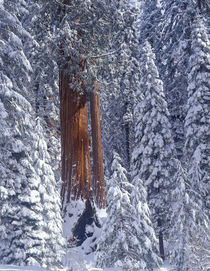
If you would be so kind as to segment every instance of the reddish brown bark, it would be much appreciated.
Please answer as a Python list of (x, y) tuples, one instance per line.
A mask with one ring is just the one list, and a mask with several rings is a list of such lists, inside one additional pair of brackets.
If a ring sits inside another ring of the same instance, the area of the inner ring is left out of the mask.
[(105, 208), (106, 204), (105, 190), (104, 179), (103, 158), (102, 148), (101, 135), (100, 109), (100, 99), (98, 91), (98, 86), (96, 81), (95, 84), (95, 92), (91, 92), (90, 95), (90, 109), (91, 117), (92, 137), (93, 159), (93, 189), (96, 201), (96, 205), (97, 204), (99, 208)]
[(88, 118), (86, 96), (86, 92), (82, 93), (79, 91), (72, 91), (69, 86), (68, 76), (65, 75), (65, 71), (60, 71), (60, 105), (61, 109), (60, 113), (61, 117), (61, 131), (62, 153), (62, 179), (63, 181), (62, 196), (66, 198), (68, 203), (72, 197), (72, 199), (77, 199), (80, 197), (84, 199), (89, 199), (91, 192), (91, 178), (90, 159), (89, 148), (88, 125)]
[[(71, 198), (76, 199), (80, 197), (84, 199), (89, 199), (92, 195), (91, 171), (90, 166), (89, 144), (88, 135), (88, 119), (85, 84), (80, 77), (78, 70), (74, 77), (74, 82), (70, 82), (68, 75), (65, 72), (65, 64), (63, 68), (60, 69), (60, 100), (61, 132), (62, 156), (62, 178), (63, 182), (62, 193), (62, 198), (68, 202), (69, 202)], [(92, 127), (93, 155), (94, 188), (94, 192), (96, 196), (96, 203), (101, 208), (105, 207), (106, 203), (105, 196), (103, 163), (101, 137), (100, 116), (100, 108), (97, 82), (95, 85), (96, 94), (90, 94), (91, 122)], [(75, 83), (75, 79), (81, 88), (74, 91), (69, 87), (69, 83)], [(80, 61), (80, 68), (81, 72), (85, 69), (84, 62)], [(65, 7), (60, 7), (58, 14), (65, 13)], [(60, 45), (60, 53), (63, 55), (62, 45)], [(66, 0), (65, 4), (69, 5), (71, 1), (70, 0)], [(75, 24), (79, 24), (79, 19), (77, 19)], [(81, 53), (84, 50), (80, 49)]]

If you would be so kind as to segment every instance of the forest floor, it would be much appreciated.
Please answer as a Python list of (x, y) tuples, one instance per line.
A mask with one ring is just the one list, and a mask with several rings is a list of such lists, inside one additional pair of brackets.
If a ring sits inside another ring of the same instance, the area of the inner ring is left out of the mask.
[[(34, 266), (23, 266), (5, 265), (0, 265), (0, 271), (49, 271), (46, 269)], [(85, 266), (82, 267), (82, 269), (73, 269), (73, 271), (123, 271), (119, 268), (107, 268), (103, 270), (104, 269), (96, 268), (93, 267), (89, 264), (87, 264), (85, 268)], [(169, 265), (165, 265), (159, 270), (162, 271), (172, 271), (172, 270)], [(66, 270), (65, 268), (63, 271)]]
[[(101, 233), (102, 228), (98, 228), (94, 226), (88, 228), (88, 232), (92, 232), (94, 235), (86, 239), (81, 246), (76, 247), (68, 248), (64, 261), (64, 265), (68, 271), (122, 271), (122, 269), (118, 267), (112, 268), (107, 268), (103, 269), (95, 267), (95, 254), (92, 249), (96, 244), (94, 240), (99, 240)], [(71, 214), (73, 209), (75, 211), (68, 220), (68, 216), (63, 226), (64, 236), (70, 236), (71, 231), (74, 226), (74, 223), (78, 218), (81, 214), (84, 207), (84, 203), (79, 201), (78, 200), (76, 206), (70, 206)], [(105, 209), (97, 209), (97, 216), (102, 226), (105, 223), (107, 216)], [(166, 262), (161, 268), (156, 271), (177, 271)], [(195, 269), (191, 271), (196, 271)]]
[[(72, 271), (124, 271), (120, 268), (108, 268), (102, 269), (93, 267), (89, 256), (89, 259), (86, 259), (84, 264), (84, 260), (81, 264), (83, 264), (83, 265), (78, 265), (73, 267)], [(49, 271), (49, 270), (42, 268), (34, 266), (23, 266), (5, 265), (0, 265), (0, 271)], [(162, 267), (158, 270), (156, 271), (177, 271), (172, 266), (167, 263), (164, 263)], [(65, 271), (69, 270), (67, 267), (60, 271)], [(71, 258), (71, 263), (75, 263)], [(197, 270), (190, 270), (193, 271), (199, 271)], [(141, 271), (140, 269), (139, 271)]]
[[(64, 263), (67, 269), (67, 270), (71, 271), (123, 271), (122, 269), (118, 267), (108, 268), (103, 269), (95, 267), (94, 252), (87, 255), (84, 252), (84, 247), (77, 247), (73, 248), (68, 251), (68, 255), (66, 258), (65, 263)], [(157, 271), (175, 271), (177, 270), (166, 261), (161, 268), (156, 270)], [(141, 271), (145, 271), (143, 270), (138, 270)], [(193, 271), (197, 271), (195, 270), (190, 270)]]

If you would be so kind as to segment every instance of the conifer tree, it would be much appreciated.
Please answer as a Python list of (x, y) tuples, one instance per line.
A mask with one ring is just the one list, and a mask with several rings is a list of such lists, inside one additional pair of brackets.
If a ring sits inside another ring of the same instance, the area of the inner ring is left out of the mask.
[[(105, 190), (103, 177), (102, 150), (97, 149), (101, 147), (99, 135), (99, 108), (97, 95), (98, 73), (97, 66), (100, 66), (101, 55), (109, 53), (107, 43), (109, 40), (109, 21), (106, 19), (110, 17), (108, 6), (106, 1), (95, 0), (91, 1), (80, 1), (74, 2), (67, 0), (61, 1), (58, 7), (58, 16), (60, 20), (57, 26), (57, 41), (59, 49), (59, 56), (58, 60), (59, 68), (59, 76), (61, 131), (62, 165), (62, 182), (63, 180), (62, 193), (63, 209), (65, 224), (65, 237), (71, 242), (72, 232), (78, 240), (77, 244), (81, 244), (87, 236), (86, 236), (84, 224), (89, 220), (90, 209), (94, 212), (96, 211), (92, 207), (94, 198), (99, 207), (105, 207)], [(91, 104), (90, 108), (92, 121), (93, 143), (93, 163), (94, 182), (92, 182), (90, 159), (90, 143), (88, 129), (88, 99)], [(86, 201), (84, 205), (79, 200)], [(71, 211), (73, 205), (75, 210)], [(69, 226), (68, 222), (72, 223)]]
[(51, 160), (50, 164), (58, 181), (60, 177), (59, 166), (60, 160), (58, 159), (60, 150), (59, 138), (60, 134), (58, 129), (59, 125), (59, 99), (58, 76), (58, 68), (56, 60), (57, 53), (54, 38), (55, 40), (56, 22), (56, 16), (57, 4), (53, 2), (35, 1), (28, 0), (26, 2), (28, 13), (22, 16), (22, 23), (24, 27), (30, 34), (32, 38), (24, 43), (24, 50), (28, 58), (33, 69), (33, 74), (31, 75), (30, 88), (33, 93), (29, 98), (35, 112), (36, 116), (43, 120), (40, 124), (43, 126), (45, 138), (50, 156)]
[(64, 254), (64, 250), (65, 242), (62, 236), (62, 223), (63, 221), (61, 217), (60, 182), (57, 182), (56, 178), (51, 165), (51, 157), (48, 151), (45, 132), (41, 125), (41, 120), (37, 117), (35, 128), (36, 134), (33, 138), (34, 146), (33, 145), (34, 155), (33, 159), (35, 164), (33, 166), (40, 178), (41, 183), (39, 185), (37, 190), (39, 191), (40, 195), (40, 203), (42, 207), (42, 211), (41, 214), (43, 218), (42, 232), (42, 241), (44, 249), (41, 261), (42, 265), (47, 267), (51, 269), (57, 269), (62, 267), (62, 261)]
[[(108, 91), (102, 94), (106, 100), (103, 106), (103, 110), (102, 114), (105, 127), (110, 126), (103, 134), (104, 138), (104, 145), (106, 160), (108, 160), (109, 170), (110, 172), (112, 157), (110, 151), (105, 151), (115, 148), (123, 161), (125, 167), (129, 172), (130, 168), (131, 155), (133, 140), (133, 107), (135, 103), (135, 93), (139, 85), (139, 29), (140, 1), (134, 2), (123, 1), (115, 1), (115, 11), (113, 15), (112, 23), (115, 24), (114, 29), (117, 33), (112, 45), (115, 52), (112, 57), (113, 61), (109, 65), (111, 72), (111, 77), (108, 81), (107, 87)], [(117, 127), (114, 129), (111, 127)]]
[(187, 69), (190, 52), (190, 46), (189, 42), (191, 33), (191, 25), (196, 12), (196, 6), (193, 1), (171, 0), (165, 0), (161, 1), (151, 0), (148, 4), (146, 0), (143, 15), (143, 19), (141, 25), (141, 44), (147, 38), (154, 49), (156, 56), (158, 69), (160, 73), (160, 77), (163, 82), (165, 89), (165, 94), (170, 114), (169, 118), (172, 126), (172, 134), (174, 141), (178, 158), (183, 160), (184, 141), (185, 143), (184, 130), (184, 122), (186, 114), (187, 92)]
[(200, 204), (201, 197), (198, 198), (198, 191), (192, 190), (188, 173), (183, 169), (179, 161), (175, 161), (177, 171), (173, 179), (173, 188), (170, 192), (170, 209), (172, 210), (171, 215), (169, 231), (169, 244), (170, 262), (176, 265), (177, 270), (189, 270), (196, 267), (200, 270), (208, 270), (209, 262), (209, 250), (208, 252), (209, 236), (208, 221), (207, 217), (203, 211)]
[[(36, 265), (55, 268), (61, 266), (62, 248), (60, 205), (59, 195), (56, 189), (54, 176), (48, 163), (49, 157), (43, 137), (42, 132), (35, 122), (35, 117), (32, 105), (30, 102), (28, 85), (29, 87), (32, 71), (31, 66), (23, 50), (25, 42), (30, 42), (31, 36), (23, 27), (20, 20), (21, 16), (27, 12), (24, 1), (3, 1), (0, 5), (1, 19), (0, 23), (1, 31), (1, 50), (0, 54), (1, 60), (1, 73), (0, 75), (1, 87), (0, 97), (1, 101), (1, 106), (2, 124), (5, 129), (1, 136), (1, 161), (0, 170), (1, 174), (0, 185), (0, 204), (1, 208), (0, 215), (0, 258), (2, 264), (30, 265)], [(58, 237), (58, 244), (55, 243)]]
[(164, 253), (163, 240), (164, 232), (167, 232), (168, 224), (168, 204), (170, 200), (168, 196), (168, 193), (171, 188), (171, 178), (173, 170), (172, 159), (175, 154), (174, 151), (174, 146), (171, 134), (169, 119), (169, 114), (163, 90), (163, 84), (159, 77), (158, 71), (155, 62), (155, 58), (150, 45), (147, 41), (142, 49), (141, 66), (141, 75), (140, 88), (137, 93), (137, 103), (134, 109), (135, 127), (135, 147), (132, 156), (132, 161), (133, 167), (132, 176), (135, 177), (141, 178), (147, 188), (148, 194), (148, 201), (152, 214), (152, 221), (159, 237), (160, 253), (162, 258), (164, 258)]
[(121, 46), (122, 50), (121, 54), (122, 62), (122, 72), (119, 74), (120, 78), (119, 83), (120, 90), (120, 94), (122, 98), (123, 108), (123, 124), (126, 141), (125, 145), (127, 170), (131, 169), (130, 168), (130, 163), (132, 147), (133, 137), (133, 109), (135, 102), (135, 94), (139, 86), (139, 80), (140, 82), (139, 73), (139, 36), (140, 2), (135, 2), (121, 1), (119, 5), (119, 11), (123, 15), (122, 20), (124, 25), (123, 34), (123, 41)]
[[(188, 92), (187, 114), (185, 122), (186, 136), (186, 143), (185, 147), (187, 162), (189, 166), (189, 173), (190, 175), (192, 188), (200, 193), (200, 195), (203, 199), (203, 208), (210, 218), (209, 210), (210, 206), (210, 198), (209, 194), (210, 186), (210, 172), (209, 168), (210, 156), (210, 147), (209, 143), (210, 137), (209, 124), (210, 114), (209, 110), (210, 90), (209, 79), (210, 81), (209, 69), (210, 61), (209, 63), (210, 50), (209, 39), (207, 34), (207, 30), (205, 25), (205, 21), (202, 17), (198, 15), (195, 20), (192, 26), (191, 53), (192, 51), (189, 61)], [(199, 167), (200, 175), (200, 179), (196, 181), (195, 173), (193, 178), (194, 167)], [(202, 183), (202, 185), (198, 184)]]
[(96, 264), (100, 267), (111, 267), (118, 266), (125, 270), (137, 270), (141, 269), (152, 270), (159, 266), (160, 260), (157, 254), (157, 250), (156, 246), (157, 242), (149, 217), (149, 210), (146, 201), (146, 192), (140, 180), (135, 179), (133, 185), (127, 181), (127, 173), (121, 164), (122, 162), (118, 154), (114, 151), (113, 155), (112, 170), (113, 174), (110, 180), (108, 196), (107, 198), (108, 204), (108, 217), (103, 229), (96, 253)]
[[(28, 33), (23, 28), (17, 16), (20, 1), (14, 7), (12, 1), (5, 1), (0, 4), (1, 19), (0, 23), (1, 31), (1, 82), (1, 103), (3, 110), (3, 119), (6, 126), (4, 131), (1, 135), (1, 184), (1, 217), (0, 221), (1, 227), (1, 263), (14, 263), (19, 264), (28, 260), (24, 256), (24, 249), (17, 243), (23, 233), (17, 226), (22, 225), (20, 213), (22, 212), (20, 196), (22, 191), (22, 187), (26, 187), (28, 177), (36, 175), (33, 170), (31, 162), (28, 161), (28, 154), (30, 151), (30, 147), (29, 143), (32, 126), (30, 122), (30, 113), (32, 109), (30, 104), (25, 97), (27, 93), (26, 85), (30, 80), (29, 76), (32, 71), (31, 67), (23, 51), (23, 45), (22, 40), (28, 37)], [(38, 226), (41, 220), (39, 215), (34, 215), (33, 220)]]
[(174, 177), (174, 181), (173, 190), (171, 190), (170, 195), (171, 200), (170, 204), (172, 209), (169, 232), (169, 253), (171, 253), (170, 261), (177, 266), (177, 270), (188, 270), (190, 254), (190, 249), (191, 233), (195, 228), (195, 222), (192, 209), (191, 200), (188, 195), (186, 187), (189, 181), (187, 174), (181, 166), (180, 162), (176, 161), (177, 165), (177, 171)]

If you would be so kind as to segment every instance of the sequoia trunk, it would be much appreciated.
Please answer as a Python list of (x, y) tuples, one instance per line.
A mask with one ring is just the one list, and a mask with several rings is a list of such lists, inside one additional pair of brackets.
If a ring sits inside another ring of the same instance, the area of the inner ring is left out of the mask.
[(88, 116), (87, 109), (86, 92), (81, 90), (73, 91), (69, 86), (69, 78), (65, 71), (66, 70), (60, 70), (60, 106), (61, 128), (62, 159), (62, 178), (63, 182), (62, 193), (62, 198), (69, 202), (70, 198), (77, 199), (80, 197), (84, 199), (89, 199), (91, 192), (91, 178), (90, 157), (89, 148), (88, 125)]
[(103, 158), (102, 150), (101, 133), (100, 112), (100, 98), (99, 96), (97, 82), (95, 82), (95, 92), (91, 92), (90, 95), (90, 109), (91, 117), (92, 137), (93, 159), (93, 187), (96, 203), (97, 204), (99, 208), (105, 208), (106, 204), (105, 191), (104, 179)]

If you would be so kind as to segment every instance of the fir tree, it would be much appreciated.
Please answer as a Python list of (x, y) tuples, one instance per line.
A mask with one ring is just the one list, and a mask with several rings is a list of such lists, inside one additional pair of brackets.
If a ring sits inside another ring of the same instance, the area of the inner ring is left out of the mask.
[[(30, 151), (30, 147), (29, 143), (32, 126), (30, 122), (30, 113), (32, 110), (30, 103), (26, 100), (27, 90), (26, 85), (30, 80), (30, 76), (32, 69), (23, 51), (23, 45), (22, 40), (30, 35), (24, 30), (17, 16), (20, 2), (13, 6), (12, 1), (5, 1), (0, 4), (1, 20), (0, 24), (1, 28), (1, 80), (1, 98), (3, 110), (3, 125), (5, 122), (5, 131), (1, 135), (1, 191), (1, 215), (0, 223), (1, 225), (1, 263), (13, 263), (20, 264), (27, 261), (27, 257), (24, 251), (24, 245), (16, 243), (20, 240), (21, 235), (25, 234), (19, 225), (22, 225), (21, 218), (21, 201), (20, 197), (22, 188), (26, 186), (28, 176), (36, 175), (31, 164), (28, 160), (28, 155)], [(33, 221), (40, 226), (40, 216), (34, 214)], [(32, 226), (28, 228), (31, 230)]]
[(170, 203), (170, 209), (172, 210), (169, 231), (169, 250), (171, 263), (176, 265), (177, 270), (181, 270), (186, 271), (196, 267), (200, 270), (208, 270), (209, 264), (209, 248), (208, 250), (209, 238), (208, 219), (203, 211), (199, 202), (201, 199), (200, 197), (198, 201), (198, 192), (192, 189), (189, 182), (189, 176), (185, 170), (182, 167), (179, 161), (175, 161), (177, 169), (177, 171), (173, 179), (173, 188), (170, 193), (171, 202)]
[(168, 193), (171, 188), (171, 178), (173, 171), (172, 159), (175, 154), (174, 151), (174, 146), (171, 133), (171, 127), (168, 118), (169, 118), (169, 114), (163, 90), (163, 84), (159, 77), (158, 71), (154, 61), (156, 60), (150, 45), (147, 41), (142, 49), (141, 68), (141, 75), (140, 88), (137, 93), (137, 103), (134, 109), (135, 127), (135, 147), (132, 156), (133, 171), (132, 173), (133, 177), (137, 176), (142, 179), (147, 188), (148, 194), (148, 201), (152, 214), (152, 220), (159, 236), (161, 256), (164, 258), (163, 237), (164, 232), (167, 232), (168, 224), (168, 204), (170, 200), (168, 196)]
[[(185, 149), (187, 162), (189, 166), (189, 173), (190, 175), (192, 188), (200, 193), (200, 195), (203, 199), (203, 206), (205, 211), (210, 218), (209, 210), (210, 206), (210, 198), (209, 194), (210, 186), (210, 172), (209, 168), (210, 156), (210, 147), (209, 143), (210, 137), (209, 124), (210, 116), (209, 107), (210, 93), (209, 91), (210, 87), (209, 82), (210, 78), (209, 73), (210, 61), (209, 63), (210, 47), (205, 22), (201, 16), (197, 16), (192, 27), (191, 56), (189, 60), (188, 93), (187, 114), (185, 122), (186, 136), (186, 142)], [(195, 173), (193, 177), (194, 167), (199, 167), (200, 175), (200, 180), (196, 179)]]
[(115, 151), (112, 164), (112, 177), (109, 184), (108, 201), (108, 217), (103, 229), (102, 235), (99, 241), (98, 248), (96, 254), (96, 264), (100, 267), (111, 267), (118, 266), (125, 270), (136, 270), (140, 269), (153, 270), (159, 265), (160, 260), (156, 253), (158, 252), (156, 247), (157, 241), (155, 237), (154, 231), (151, 225), (148, 206), (146, 202), (146, 192), (140, 180), (134, 180), (134, 184), (129, 183), (127, 180), (127, 173), (121, 164), (121, 160), (118, 154)]
[[(140, 2), (130, 2), (122, 0), (123, 1), (115, 1), (115, 11), (113, 15), (112, 23), (115, 24), (113, 35), (117, 30), (117, 34), (114, 37), (112, 44), (115, 54), (112, 55), (112, 62), (109, 63), (111, 78), (108, 82), (107, 89), (108, 91), (102, 94), (106, 100), (102, 108), (103, 110), (102, 114), (105, 128), (110, 125), (110, 129), (106, 129), (103, 133), (104, 137), (104, 142), (105, 156), (108, 161), (110, 171), (112, 158), (110, 150), (116, 149), (120, 156), (127, 170), (129, 171), (130, 167), (131, 154), (133, 141), (133, 107), (135, 103), (135, 93), (139, 86), (139, 30), (140, 8)], [(111, 127), (117, 127), (114, 129)]]
[(42, 2), (40, 1), (36, 2), (28, 0), (26, 2), (28, 13), (22, 17), (22, 23), (24, 27), (30, 34), (32, 38), (29, 40), (24, 42), (24, 50), (28, 58), (33, 69), (33, 73), (31, 76), (30, 88), (33, 93), (29, 98), (35, 112), (36, 117), (39, 117), (44, 130), (45, 140), (46, 140), (51, 160), (50, 164), (58, 181), (60, 177), (58, 155), (60, 151), (59, 136), (60, 136), (58, 128), (59, 126), (59, 108), (58, 69), (56, 60), (57, 58), (57, 53), (54, 39), (55, 39), (56, 22), (55, 15), (57, 8), (57, 4), (50, 2)]
[(191, 201), (187, 192), (186, 186), (188, 182), (188, 178), (187, 174), (181, 166), (180, 162), (176, 161), (177, 165), (177, 171), (174, 177), (174, 182), (173, 189), (170, 193), (171, 202), (170, 202), (172, 213), (170, 222), (169, 235), (169, 253), (171, 254), (170, 259), (171, 263), (175, 264), (178, 270), (188, 270), (190, 253), (190, 247), (191, 233), (195, 228), (195, 222), (192, 208)]
[[(31, 39), (30, 35), (23, 27), (19, 19), (27, 12), (24, 1), (5, 1), (0, 4), (1, 19), (0, 23), (1, 31), (1, 72), (0, 77), (1, 85), (0, 100), (1, 98), (2, 119), (1, 124), (5, 129), (1, 136), (1, 163), (0, 170), (1, 174), (0, 185), (0, 204), (1, 208), (0, 215), (0, 226), (1, 246), (0, 258), (2, 264), (33, 265), (39, 265), (45, 267), (51, 267), (55, 268), (61, 266), (62, 247), (60, 207), (59, 195), (56, 191), (54, 176), (48, 163), (49, 155), (46, 149), (46, 144), (43, 140), (42, 133), (35, 122), (34, 111), (30, 102), (28, 85), (29, 87), (32, 71), (31, 66), (24, 52), (24, 48), (23, 44)], [(60, 241), (57, 245), (55, 243), (57, 236)]]
[(39, 118), (37, 118), (35, 128), (36, 133), (33, 137), (34, 147), (33, 145), (34, 155), (33, 160), (34, 164), (33, 166), (39, 176), (41, 182), (38, 187), (37, 191), (38, 190), (40, 194), (42, 210), (41, 214), (43, 218), (42, 233), (42, 241), (44, 248), (44, 252), (41, 261), (42, 265), (52, 269), (57, 269), (62, 266), (62, 259), (64, 255), (64, 248), (65, 244), (64, 240), (62, 236), (62, 223), (63, 221), (61, 217), (60, 182), (57, 182), (53, 170), (50, 163), (52, 159), (48, 151), (47, 143), (45, 139), (46, 137)]
[(183, 159), (184, 142), (185, 142), (184, 133), (184, 122), (186, 114), (187, 92), (187, 68), (190, 51), (190, 46), (189, 41), (191, 30), (191, 25), (196, 11), (196, 7), (192, 1), (168, 0), (159, 1), (151, 0), (149, 6), (146, 0), (143, 16), (143, 21), (141, 24), (141, 43), (143, 43), (146, 37), (150, 42), (156, 55), (158, 68), (160, 73), (160, 77), (163, 82), (165, 89), (166, 101), (167, 101), (170, 114), (169, 118), (172, 126), (172, 134), (177, 152), (177, 156), (179, 159)]

